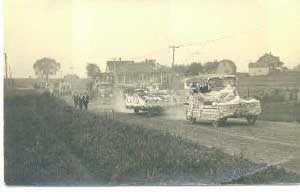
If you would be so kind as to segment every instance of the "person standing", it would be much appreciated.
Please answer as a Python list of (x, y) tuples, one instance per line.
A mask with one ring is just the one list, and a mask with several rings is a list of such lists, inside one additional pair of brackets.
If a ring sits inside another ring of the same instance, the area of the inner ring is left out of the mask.
[(84, 98), (84, 105), (86, 111), (88, 108), (89, 100), (89, 96), (86, 92)]
[(77, 108), (79, 104), (79, 96), (77, 92), (76, 91), (73, 95), (73, 100), (75, 108)]
[(84, 96), (85, 95), (81, 94), (79, 96), (79, 107), (81, 111), (83, 108), (84, 100)]
[(197, 93), (197, 85), (194, 81), (191, 86), (191, 88), (192, 94)]

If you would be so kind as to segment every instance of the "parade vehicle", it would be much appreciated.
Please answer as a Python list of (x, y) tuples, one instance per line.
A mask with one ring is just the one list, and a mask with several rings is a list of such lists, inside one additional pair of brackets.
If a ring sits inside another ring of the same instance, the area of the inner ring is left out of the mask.
[(98, 98), (102, 104), (111, 104), (111, 103), (113, 99), (113, 84), (109, 82), (100, 82), (102, 83), (98, 83), (97, 88), (99, 98)]
[(125, 99), (125, 105), (127, 109), (132, 109), (136, 113), (142, 112), (146, 112), (151, 115), (155, 115), (160, 114), (162, 113), (164, 109), (173, 105), (177, 102), (175, 98), (169, 91), (165, 90), (153, 90), (145, 88), (138, 88), (136, 89), (126, 90), (124, 95)]
[(207, 120), (212, 122), (214, 126), (221, 126), (225, 124), (228, 118), (246, 118), (249, 125), (254, 125), (258, 116), (261, 112), (260, 101), (256, 99), (252, 98), (241, 98), (238, 93), (236, 89), (236, 85), (237, 81), (236, 76), (232, 75), (203, 75), (192, 78), (186, 79), (185, 87), (188, 87), (190, 91), (190, 95), (189, 95), (184, 103), (186, 112), (186, 118), (194, 123), (198, 120)]

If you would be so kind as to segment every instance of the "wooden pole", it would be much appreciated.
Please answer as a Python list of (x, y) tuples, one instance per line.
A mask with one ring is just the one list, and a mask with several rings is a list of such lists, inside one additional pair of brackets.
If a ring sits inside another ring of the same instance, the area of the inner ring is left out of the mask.
[(5, 78), (8, 79), (8, 73), (7, 60), (7, 55), (8, 54), (4, 53), (5, 65), (5, 71), (6, 73)]

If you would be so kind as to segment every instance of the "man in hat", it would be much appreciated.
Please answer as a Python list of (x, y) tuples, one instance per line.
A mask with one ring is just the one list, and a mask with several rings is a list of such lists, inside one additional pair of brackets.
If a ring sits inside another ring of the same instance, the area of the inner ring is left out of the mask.
[(73, 97), (73, 101), (75, 108), (77, 108), (79, 104), (79, 96), (77, 92), (75, 92), (72, 97)]
[(89, 99), (89, 95), (86, 93), (85, 93), (83, 102), (84, 101), (83, 103), (86, 111), (88, 109)]

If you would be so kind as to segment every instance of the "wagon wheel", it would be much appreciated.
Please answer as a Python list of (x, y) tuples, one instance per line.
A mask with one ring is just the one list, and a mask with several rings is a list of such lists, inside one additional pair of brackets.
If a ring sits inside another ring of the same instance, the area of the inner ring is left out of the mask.
[(249, 125), (254, 125), (257, 119), (257, 116), (253, 115), (250, 115), (246, 117), (248, 124)]

